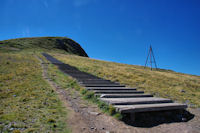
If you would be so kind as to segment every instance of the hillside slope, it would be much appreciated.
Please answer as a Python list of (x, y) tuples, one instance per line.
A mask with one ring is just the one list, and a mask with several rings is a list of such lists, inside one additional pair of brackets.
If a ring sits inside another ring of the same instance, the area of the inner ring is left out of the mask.
[(88, 57), (88, 56), (78, 43), (68, 38), (60, 37), (38, 37), (34, 38), (23, 38), (0, 41), (0, 107), (0, 132), (42, 132), (70, 132), (70, 128), (66, 126), (66, 121), (68, 109), (64, 108), (63, 104), (54, 90), (45, 80), (42, 75), (42, 70), (40, 62), (37, 57), (41, 56), (40, 52), (50, 52), (57, 53), (70, 54)]
[(24, 38), (12, 39), (8, 40), (0, 41), (0, 51), (4, 52), (8, 52), (25, 51), (47, 51), (61, 52), (67, 54), (73, 54), (81, 56), (88, 57), (87, 53), (85, 52), (79, 44), (71, 39), (64, 37), (36, 37), (32, 38)]
[[(44, 132), (71, 132), (66, 125), (66, 120), (68, 116), (68, 109), (64, 108), (61, 101), (56, 93), (53, 89), (45, 80), (42, 76), (42, 70), (41, 65), (37, 57), (42, 57), (41, 52), (45, 52), (66, 63), (76, 67), (81, 70), (97, 76), (131, 86), (140, 88), (155, 95), (168, 98), (189, 104), (192, 107), (200, 107), (200, 77), (196, 76), (178, 73), (167, 70), (157, 70), (151, 71), (140, 66), (101, 61), (88, 58), (87, 54), (78, 43), (68, 38), (60, 37), (40, 37), (36, 38), (23, 38), (0, 41), (0, 102), (0, 132)], [(64, 78), (68, 76), (63, 74), (62, 80), (57, 81), (72, 85), (75, 82), (69, 83)], [(68, 86), (64, 84), (63, 89), (65, 86), (68, 90)], [(55, 74), (51, 75), (56, 78)]]
[(63, 62), (71, 65), (76, 67), (82, 71), (84, 71), (100, 77), (114, 81), (119, 82), (122, 84), (128, 85), (132, 87), (136, 87), (141, 89), (145, 91), (160, 97), (168, 98), (172, 99), (176, 101), (187, 103), (189, 106), (194, 107), (200, 107), (200, 76), (197, 76), (179, 73), (173, 71), (161, 69), (152, 71), (149, 69), (144, 69), (144, 67), (140, 66), (123, 64), (103, 61), (86, 58), (77, 56), (67, 55), (56, 54), (52, 54), (54, 57)]
[(57, 95), (53, 89), (45, 80), (42, 76), (42, 69), (40, 63), (37, 58), (34, 57), (39, 54), (19, 53), (0, 53), (0, 114), (0, 132), (5, 133), (11, 132), (15, 133), (26, 132), (56, 132), (67, 131), (65, 122), (66, 118), (66, 111), (63, 106)]

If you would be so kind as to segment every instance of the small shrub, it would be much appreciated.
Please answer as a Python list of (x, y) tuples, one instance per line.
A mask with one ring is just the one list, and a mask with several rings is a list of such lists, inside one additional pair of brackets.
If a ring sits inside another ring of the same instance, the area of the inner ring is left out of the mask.
[(85, 89), (81, 89), (80, 91), (82, 95), (85, 95), (87, 92), (87, 90)]
[(93, 103), (94, 103), (98, 104), (99, 100), (97, 96), (95, 96), (95, 93), (92, 99), (91, 99)]
[(80, 91), (81, 88), (78, 86), (76, 87), (75, 88), (76, 91)]
[(55, 124), (53, 124), (53, 127), (56, 128), (58, 126)]
[(53, 119), (48, 119), (47, 123), (48, 122), (49, 123), (53, 123), (57, 122)]
[(98, 107), (104, 111), (105, 112), (107, 112), (109, 108), (107, 104), (105, 102), (99, 101), (98, 106)]
[(122, 120), (123, 116), (121, 113), (115, 113), (114, 115), (114, 119), (115, 118), (119, 120)]
[(25, 131), (29, 133), (33, 133), (37, 131), (39, 129), (35, 128), (29, 128), (26, 130)]
[(22, 133), (18, 130), (14, 130), (13, 133)]
[(94, 92), (88, 91), (87, 91), (84, 96), (85, 99), (90, 99), (94, 98)]
[(109, 105), (109, 111), (108, 111), (110, 115), (114, 115), (116, 113), (115, 108), (111, 105)]

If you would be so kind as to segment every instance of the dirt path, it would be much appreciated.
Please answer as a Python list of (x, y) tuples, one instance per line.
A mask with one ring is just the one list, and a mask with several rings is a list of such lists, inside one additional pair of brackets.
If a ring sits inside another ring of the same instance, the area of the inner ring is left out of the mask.
[(119, 121), (110, 116), (107, 115), (102, 113), (101, 112), (96, 105), (94, 105), (88, 104), (88, 102), (82, 99), (78, 92), (74, 90), (69, 90), (62, 88), (50, 79), (47, 73), (48, 68), (48, 64), (45, 64), (41, 58), (37, 57), (40, 60), (43, 71), (43, 76), (52, 87), (57, 93), (60, 99), (61, 99), (65, 106), (68, 111), (68, 117), (66, 122), (68, 127), (72, 130), (73, 133), (127, 133), (179, 133), (200, 133), (200, 110), (196, 109), (190, 109), (190, 113), (191, 112), (196, 115), (193, 119), (187, 122), (175, 122), (164, 124), (158, 124), (157, 126), (149, 127), (138, 127), (125, 124), (123, 121)]

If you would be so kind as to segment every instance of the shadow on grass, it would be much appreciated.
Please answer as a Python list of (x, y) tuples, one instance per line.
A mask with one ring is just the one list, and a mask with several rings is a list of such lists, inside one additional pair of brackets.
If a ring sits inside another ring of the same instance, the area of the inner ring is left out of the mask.
[(195, 115), (185, 110), (179, 111), (181, 110), (175, 110), (171, 111), (167, 111), (151, 112), (139, 113), (135, 113), (135, 119), (133, 122), (131, 119), (130, 114), (124, 114), (124, 116), (122, 120), (125, 124), (136, 127), (140, 127), (149, 128), (160, 125), (160, 124), (169, 123), (183, 122), (187, 122), (194, 118)]

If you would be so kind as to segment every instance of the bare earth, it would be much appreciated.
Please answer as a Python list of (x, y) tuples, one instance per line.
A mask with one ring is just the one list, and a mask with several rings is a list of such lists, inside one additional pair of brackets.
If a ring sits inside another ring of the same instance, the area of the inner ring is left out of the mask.
[[(67, 125), (72, 131), (74, 133), (129, 133), (200, 133), (200, 109), (188, 109), (189, 112), (194, 115), (189, 121), (185, 122), (175, 121), (165, 122), (155, 123), (157, 124), (150, 123), (150, 126), (144, 125), (143, 126), (139, 125), (129, 124), (131, 123), (117, 120), (116, 119), (101, 112), (96, 105), (91, 104), (87, 101), (82, 99), (78, 92), (74, 90), (64, 89), (59, 86), (49, 78), (47, 72), (48, 67), (38, 56), (37, 58), (41, 61), (41, 65), (43, 69), (43, 76), (47, 81), (55, 90), (65, 106), (68, 111), (67, 122), (66, 120)], [(146, 121), (145, 118), (144, 121)]]

